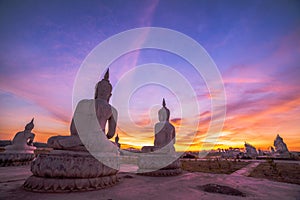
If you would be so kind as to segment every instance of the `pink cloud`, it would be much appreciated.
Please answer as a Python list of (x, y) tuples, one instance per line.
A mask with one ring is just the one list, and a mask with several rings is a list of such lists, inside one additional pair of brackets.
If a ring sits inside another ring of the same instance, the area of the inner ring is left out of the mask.
[(62, 74), (54, 74), (38, 72), (30, 72), (27, 74), (14, 74), (8, 77), (2, 77), (0, 80), (0, 86), (2, 90), (13, 94), (19, 97), (35, 104), (45, 109), (55, 118), (62, 121), (67, 122), (69, 121), (71, 114), (72, 87), (71, 83), (74, 76), (73, 72)]

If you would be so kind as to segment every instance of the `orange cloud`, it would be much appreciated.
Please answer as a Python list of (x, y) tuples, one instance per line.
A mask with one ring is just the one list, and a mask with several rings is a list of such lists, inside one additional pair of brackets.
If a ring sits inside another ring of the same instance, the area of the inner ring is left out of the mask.
[(174, 118), (170, 120), (173, 125), (176, 126), (180, 126), (182, 122), (182, 118)]

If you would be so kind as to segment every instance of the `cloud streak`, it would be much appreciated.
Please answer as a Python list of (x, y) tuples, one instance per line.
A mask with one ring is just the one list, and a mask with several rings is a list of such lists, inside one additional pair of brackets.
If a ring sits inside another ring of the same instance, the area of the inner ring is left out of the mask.
[[(58, 4), (54, 2), (34, 3), (30, 2), (17, 4), (6, 2), (1, 5), (0, 34), (0, 92), (1, 100), (0, 108), (2, 112), (0, 125), (1, 139), (10, 139), (14, 133), (23, 128), (25, 122), (33, 115), (37, 116), (36, 132), (40, 133), (36, 138), (41, 141), (46, 141), (49, 136), (60, 134), (68, 134), (69, 124), (72, 113), (72, 90), (77, 71), (85, 57), (100, 42), (117, 33), (133, 28), (152, 26), (170, 28), (185, 33), (204, 46), (217, 64), (224, 80), (227, 96), (227, 118), (222, 132), (206, 135), (211, 119), (211, 101), (216, 95), (209, 93), (201, 76), (196, 75), (190, 64), (164, 52), (138, 50), (124, 55), (112, 63), (110, 67), (112, 85), (116, 85), (127, 71), (145, 62), (161, 62), (171, 67), (187, 78), (195, 90), (200, 108), (199, 114), (195, 116), (180, 116), (179, 103), (165, 89), (157, 87), (149, 88), (143, 87), (137, 94), (133, 94), (132, 102), (127, 99), (123, 102), (132, 105), (129, 111), (120, 108), (118, 112), (130, 112), (131, 119), (119, 119), (118, 132), (122, 143), (135, 146), (152, 145), (154, 137), (153, 127), (157, 120), (157, 111), (160, 107), (161, 97), (169, 96), (168, 107), (171, 111), (171, 121), (177, 129), (177, 149), (183, 148), (189, 145), (196, 150), (213, 141), (216, 148), (226, 148), (230, 146), (243, 146), (244, 140), (264, 149), (271, 145), (277, 133), (281, 134), (290, 149), (300, 150), (299, 128), (300, 114), (300, 56), (300, 37), (298, 3), (264, 2), (238, 3), (234, 6), (221, 2), (217, 4), (209, 2), (203, 4), (197, 1), (191, 1), (189, 5), (179, 1), (170, 2), (166, 1), (132, 1), (125, 5), (121, 2), (91, 1), (89, 5), (82, 1), (74, 1), (71, 6), (68, 1)], [(135, 45), (142, 46), (149, 36), (147, 31), (137, 37)], [(199, 120), (199, 128), (193, 131), (190, 122)], [(269, 9), (268, 14), (264, 11), (265, 6)], [(219, 118), (217, 109), (215, 119)], [(123, 130), (121, 125), (128, 128)], [(174, 85), (179, 84), (174, 80)]]

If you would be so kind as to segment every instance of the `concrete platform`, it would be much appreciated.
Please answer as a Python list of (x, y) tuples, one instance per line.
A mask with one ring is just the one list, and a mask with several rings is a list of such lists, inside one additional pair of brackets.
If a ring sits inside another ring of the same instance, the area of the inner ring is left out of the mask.
[[(238, 175), (234, 175), (199, 173), (193, 173), (185, 172), (181, 175), (174, 177), (152, 177), (140, 176), (133, 173), (121, 172), (119, 175), (120, 179), (120, 183), (110, 188), (102, 190), (87, 192), (59, 193), (60, 194), (46, 193), (35, 193), (26, 191), (22, 189), (22, 185), (26, 178), (31, 175), (30, 166), (23, 166), (19, 167), (4, 167), (0, 168), (0, 199), (6, 199), (13, 200), (17, 199), (28, 200), (37, 199), (48, 200), (65, 199), (63, 200), (99, 199), (108, 200), (110, 199), (115, 200), (122, 199), (126, 200), (141, 199), (145, 200), (156, 199), (187, 199), (191, 200), (208, 199), (283, 199), (300, 199), (300, 185), (276, 182), (271, 181), (264, 179), (259, 179)], [(213, 183), (232, 187), (246, 194), (246, 197), (241, 197), (204, 192), (196, 187), (210, 183)]]

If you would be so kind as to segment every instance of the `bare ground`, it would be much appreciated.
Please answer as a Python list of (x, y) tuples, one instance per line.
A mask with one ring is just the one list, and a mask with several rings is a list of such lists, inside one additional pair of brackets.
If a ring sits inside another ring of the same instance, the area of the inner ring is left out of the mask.
[(298, 163), (277, 163), (271, 160), (268, 161), (263, 163), (261, 163), (251, 172), (249, 176), (251, 177), (260, 178), (265, 178), (270, 180), (288, 183), (296, 184), (300, 185), (300, 164)]
[(220, 160), (200, 160), (196, 161), (182, 160), (182, 169), (187, 171), (194, 172), (214, 173), (215, 174), (230, 174), (248, 165), (249, 163), (250, 162), (240, 161)]

